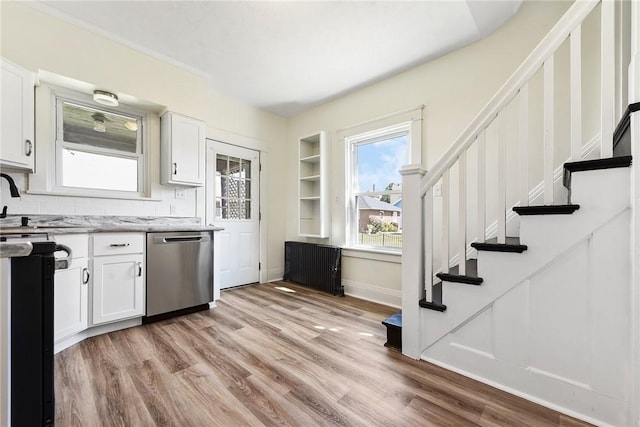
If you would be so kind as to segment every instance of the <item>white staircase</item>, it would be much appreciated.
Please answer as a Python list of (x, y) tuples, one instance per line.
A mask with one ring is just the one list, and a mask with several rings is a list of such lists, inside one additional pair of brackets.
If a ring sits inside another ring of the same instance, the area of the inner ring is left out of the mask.
[[(630, 53), (621, 48), (624, 35), (638, 36), (638, 25), (624, 29), (628, 2), (578, 0), (428, 173), (418, 164), (403, 168), (403, 354), (415, 358), (422, 358), (574, 416), (602, 425), (631, 425), (635, 416), (630, 396), (637, 379), (628, 378), (633, 370), (629, 339), (632, 330), (631, 299), (631, 157), (612, 158), (614, 126), (628, 104), (625, 90)], [(582, 156), (587, 145), (582, 134), (585, 119), (595, 110), (600, 114), (598, 159), (584, 162)], [(592, 63), (582, 46), (583, 31), (593, 31), (594, 16), (598, 18), (601, 47), (595, 71), (587, 65)], [(600, 75), (599, 102), (593, 106), (583, 102), (582, 74), (596, 72)], [(541, 170), (544, 206), (528, 206), (540, 195), (531, 189), (531, 178), (537, 167)], [(569, 85), (569, 115), (563, 115), (554, 89), (559, 85)], [(558, 190), (553, 178), (564, 152), (571, 162), (565, 166), (565, 189)], [(535, 126), (541, 127), (542, 141), (531, 141)], [(568, 70), (560, 70), (556, 63), (562, 63), (567, 55)], [(541, 104), (540, 121), (531, 109)], [(508, 215), (513, 205), (520, 216)], [(565, 125), (568, 138), (560, 140)], [(538, 81), (543, 82), (539, 91), (534, 90)]]

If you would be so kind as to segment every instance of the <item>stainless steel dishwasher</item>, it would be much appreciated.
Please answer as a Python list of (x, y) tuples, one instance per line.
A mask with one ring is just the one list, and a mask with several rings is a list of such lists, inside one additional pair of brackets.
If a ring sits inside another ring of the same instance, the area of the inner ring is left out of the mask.
[(143, 319), (143, 324), (181, 314), (208, 308), (208, 303), (213, 301), (213, 231), (185, 231), (183, 232), (159, 232), (147, 233), (146, 262), (147, 269), (146, 280), (146, 315)]

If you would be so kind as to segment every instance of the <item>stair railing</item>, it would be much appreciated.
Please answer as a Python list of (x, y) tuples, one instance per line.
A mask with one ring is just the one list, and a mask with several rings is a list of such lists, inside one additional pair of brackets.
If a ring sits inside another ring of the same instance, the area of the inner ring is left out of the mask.
[[(569, 41), (570, 160), (581, 160), (583, 146), (582, 123), (582, 58), (581, 33), (583, 22), (600, 3), (600, 24), (600, 136), (600, 157), (612, 157), (613, 145), (610, 136), (614, 133), (615, 107), (615, 21), (615, 2), (611, 0), (577, 0), (491, 99), (426, 175), (419, 165), (410, 165), (403, 170), (403, 264), (402, 268), (403, 300), (403, 341), (407, 356), (417, 352), (419, 345), (419, 335), (407, 336), (420, 327), (410, 325), (420, 319), (416, 299), (421, 293), (428, 302), (433, 302), (433, 277), (437, 269), (445, 273), (449, 270), (451, 259), (450, 252), (457, 252), (459, 270), (458, 274), (465, 275), (468, 232), (468, 222), (476, 222), (476, 242), (486, 241), (486, 175), (487, 169), (486, 130), (493, 125), (497, 130), (498, 159), (491, 159), (497, 163), (497, 243), (506, 243), (507, 183), (507, 106), (518, 106), (518, 181), (517, 190), (520, 206), (529, 206), (529, 83), (541, 69), (543, 83), (542, 96), (543, 160), (544, 204), (549, 205), (554, 203), (554, 55), (565, 41)], [(467, 157), (470, 147), (474, 147), (476, 166), (475, 188), (477, 193), (475, 218), (467, 218), (467, 192), (470, 179), (467, 175)], [(457, 164), (458, 197), (456, 249), (450, 250), (450, 233), (451, 169)], [(434, 187), (441, 185), (441, 232), (439, 268), (434, 265)]]

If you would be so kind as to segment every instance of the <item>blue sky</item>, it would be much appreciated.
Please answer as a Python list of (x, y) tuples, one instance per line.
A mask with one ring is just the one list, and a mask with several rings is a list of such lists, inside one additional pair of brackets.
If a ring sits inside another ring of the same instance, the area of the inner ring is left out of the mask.
[(401, 176), (398, 172), (402, 166), (408, 163), (407, 158), (407, 136), (402, 136), (391, 139), (357, 146), (358, 176), (358, 191), (373, 191), (373, 186), (375, 183), (375, 191), (383, 191), (390, 182), (401, 184)]

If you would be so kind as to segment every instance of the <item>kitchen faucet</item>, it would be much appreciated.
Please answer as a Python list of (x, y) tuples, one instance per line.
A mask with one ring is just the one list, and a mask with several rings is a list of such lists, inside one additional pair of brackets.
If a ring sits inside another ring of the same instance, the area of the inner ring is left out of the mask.
[[(9, 175), (2, 173), (0, 173), (0, 177), (4, 178), (8, 181), (11, 197), (15, 198), (16, 197), (20, 197), (20, 195), (17, 187), (15, 184), (14, 180)], [(6, 218), (7, 214), (7, 206), (5, 205), (0, 213), (0, 218)]]

